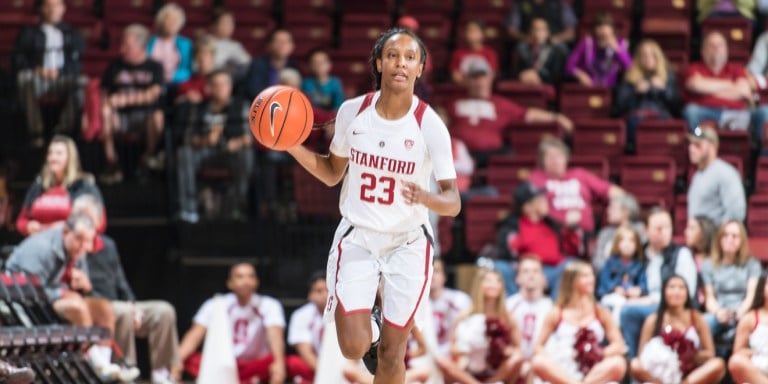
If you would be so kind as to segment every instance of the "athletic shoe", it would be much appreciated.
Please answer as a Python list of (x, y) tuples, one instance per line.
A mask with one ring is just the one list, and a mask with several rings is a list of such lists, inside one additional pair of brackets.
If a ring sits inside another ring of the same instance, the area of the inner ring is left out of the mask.
[(380, 309), (377, 307), (375, 305), (371, 312), (371, 318), (376, 324), (379, 330), (379, 338), (374, 342), (372, 342), (371, 346), (367, 353), (364, 355), (362, 359), (366, 367), (371, 374), (375, 375), (377, 370), (378, 362), (378, 349), (381, 339), (382, 324), (381, 313)]

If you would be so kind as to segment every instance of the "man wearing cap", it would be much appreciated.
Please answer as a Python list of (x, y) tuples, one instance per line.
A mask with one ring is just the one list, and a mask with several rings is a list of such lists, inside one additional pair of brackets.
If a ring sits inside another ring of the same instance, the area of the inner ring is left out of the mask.
[(556, 122), (569, 134), (573, 128), (573, 123), (566, 116), (538, 108), (528, 108), (521, 106), (506, 98), (493, 94), (494, 72), (485, 60), (473, 60), (467, 67), (465, 73), (466, 77), (465, 86), (467, 90), (467, 95), (450, 103), (448, 110), (449, 116), (449, 129), (453, 137), (463, 140), (476, 162), (478, 167), (484, 167), (490, 155), (507, 152), (505, 140), (507, 134), (507, 129), (511, 123), (541, 123)]
[(744, 221), (746, 213), (746, 205), (745, 194), (740, 175), (733, 166), (719, 158), (717, 153), (719, 142), (717, 133), (713, 128), (697, 126), (689, 135), (689, 142), (688, 149), (690, 162), (696, 167), (688, 192), (688, 217), (705, 216), (709, 218), (717, 225), (732, 219)]
[[(567, 227), (549, 217), (549, 206), (546, 196), (546, 191), (527, 181), (517, 186), (513, 193), (514, 213), (500, 223), (497, 241), (503, 257), (508, 256), (514, 259), (526, 255), (537, 258), (542, 262), (543, 271), (550, 289), (550, 296), (554, 297), (557, 293), (557, 288), (562, 270), (567, 261), (567, 257), (577, 255), (581, 242), (581, 233), (576, 227)], [(510, 291), (514, 293), (518, 290), (514, 280), (513, 272), (506, 260), (500, 260), (496, 263), (505, 278), (505, 282), (511, 286)]]
[(685, 74), (686, 105), (683, 111), (683, 116), (689, 125), (689, 130), (693, 131), (701, 122), (708, 120), (716, 122), (719, 126), (734, 129), (749, 129), (751, 134), (751, 143), (754, 148), (759, 148), (762, 141), (763, 125), (768, 117), (768, 109), (764, 106), (755, 106), (750, 80), (745, 68), (741, 65), (728, 62), (728, 48), (726, 39), (721, 32), (709, 32), (704, 38), (701, 51), (702, 62), (689, 64)]

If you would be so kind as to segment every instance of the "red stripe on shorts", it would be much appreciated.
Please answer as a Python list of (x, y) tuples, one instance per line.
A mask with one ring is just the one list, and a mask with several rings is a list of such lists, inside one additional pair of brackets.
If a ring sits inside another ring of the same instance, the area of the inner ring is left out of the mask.
[(384, 318), (384, 322), (393, 327), (400, 330), (405, 330), (410, 323), (413, 319), (418, 309), (427, 285), (429, 272), (430, 262), (429, 264), (430, 259), (431, 245), (430, 241), (426, 238), (426, 250), (425, 254), (424, 275), (424, 282), (421, 289), (420, 293), (413, 311), (406, 322), (402, 325), (398, 325)]

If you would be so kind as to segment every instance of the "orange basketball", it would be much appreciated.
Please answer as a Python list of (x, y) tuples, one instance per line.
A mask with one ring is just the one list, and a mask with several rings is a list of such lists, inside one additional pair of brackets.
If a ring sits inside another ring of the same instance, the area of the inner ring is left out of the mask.
[(314, 116), (310, 102), (300, 90), (285, 86), (272, 86), (262, 91), (253, 101), (250, 108), (249, 121), (251, 131), (255, 138), (264, 146), (274, 150), (284, 150), (294, 147), (303, 143), (311, 132)]

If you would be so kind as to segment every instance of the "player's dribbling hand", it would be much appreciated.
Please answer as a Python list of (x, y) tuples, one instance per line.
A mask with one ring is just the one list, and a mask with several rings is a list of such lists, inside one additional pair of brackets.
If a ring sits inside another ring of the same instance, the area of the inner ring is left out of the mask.
[(279, 361), (275, 361), (270, 364), (269, 368), (270, 378), (270, 384), (284, 384), (286, 377), (286, 371), (284, 363)]
[(407, 204), (411, 205), (414, 204), (419, 204), (423, 203), (425, 196), (427, 192), (422, 190), (420, 186), (415, 183), (407, 181), (401, 181), (402, 185), (402, 194)]

